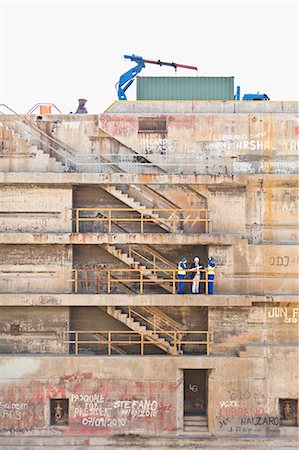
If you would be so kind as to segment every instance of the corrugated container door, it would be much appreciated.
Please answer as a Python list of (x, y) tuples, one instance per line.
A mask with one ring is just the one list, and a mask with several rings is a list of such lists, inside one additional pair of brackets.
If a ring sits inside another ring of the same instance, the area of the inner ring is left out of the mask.
[(234, 100), (234, 77), (137, 77), (137, 100)]

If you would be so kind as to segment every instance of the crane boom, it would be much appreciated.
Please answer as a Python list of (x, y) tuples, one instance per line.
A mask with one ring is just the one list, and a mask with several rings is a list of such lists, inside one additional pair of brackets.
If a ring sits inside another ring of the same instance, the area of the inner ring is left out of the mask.
[(162, 66), (169, 66), (174, 67), (176, 71), (178, 67), (181, 68), (194, 70), (198, 71), (198, 67), (180, 64), (172, 62), (163, 62), (159, 60), (156, 61), (143, 59), (142, 56), (132, 55), (124, 55), (124, 59), (129, 59), (132, 61), (137, 63), (137, 65), (122, 75), (119, 80), (115, 85), (117, 90), (119, 100), (127, 100), (126, 93), (125, 95), (126, 90), (130, 87), (134, 80), (137, 74), (145, 67), (145, 63), (150, 64), (156, 64)]

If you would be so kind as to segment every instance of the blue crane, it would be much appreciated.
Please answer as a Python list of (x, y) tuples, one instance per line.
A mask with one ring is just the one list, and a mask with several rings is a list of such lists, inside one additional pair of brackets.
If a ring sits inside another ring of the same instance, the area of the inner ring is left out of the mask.
[(126, 93), (125, 95), (126, 90), (130, 87), (134, 80), (137, 74), (140, 73), (143, 68), (145, 68), (145, 63), (152, 64), (156, 64), (162, 66), (169, 66), (174, 67), (176, 71), (178, 67), (183, 68), (194, 70), (198, 71), (198, 68), (194, 66), (183, 65), (172, 62), (171, 63), (167, 62), (163, 62), (159, 60), (156, 61), (143, 59), (142, 56), (132, 55), (124, 55), (124, 58), (132, 61), (137, 63), (137, 65), (126, 72), (120, 76), (119, 82), (115, 85), (117, 92), (119, 100), (127, 100)]

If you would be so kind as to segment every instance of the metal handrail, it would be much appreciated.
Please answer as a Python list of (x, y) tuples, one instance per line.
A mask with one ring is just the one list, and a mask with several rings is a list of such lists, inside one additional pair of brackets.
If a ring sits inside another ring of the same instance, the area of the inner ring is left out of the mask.
[[(159, 208), (149, 209), (145, 207), (139, 210), (140, 217), (121, 217), (111, 215), (117, 212), (132, 212), (132, 208), (101, 208), (79, 207), (71, 209), (75, 211), (75, 218), (72, 218), (76, 225), (76, 233), (80, 233), (79, 224), (83, 221), (89, 221), (108, 222), (108, 232), (111, 233), (113, 222), (140, 222), (141, 228), (140, 232), (144, 233), (144, 224), (148, 222), (153, 222), (158, 224), (161, 222), (168, 222), (172, 223), (172, 230), (175, 234), (177, 230), (177, 224), (183, 222), (205, 222), (205, 232), (208, 233), (208, 209), (204, 208), (188, 208), (184, 209), (176, 208)], [(80, 211), (88, 211), (99, 212), (103, 211), (108, 212), (108, 217), (80, 217)], [(195, 212), (200, 213), (204, 211), (205, 215), (204, 219), (198, 216), (194, 218), (187, 217), (185, 218), (181, 218), (176, 214), (184, 212)], [(161, 218), (159, 217), (155, 218), (149, 216), (151, 214), (160, 212), (169, 212), (170, 214), (169, 218)]]
[[(152, 316), (153, 323), (152, 321), (147, 318), (149, 317), (144, 316), (134, 309), (134, 307), (128, 306), (129, 317), (131, 318), (133, 314), (139, 317), (147, 323), (153, 326), (153, 331), (159, 330), (159, 331), (164, 329), (161, 326), (157, 325), (156, 320), (158, 320), (165, 324), (167, 326), (172, 327), (173, 331), (180, 331), (181, 327), (179, 323), (178, 323), (173, 319), (167, 316), (166, 314), (160, 315), (157, 313), (152, 311), (146, 307), (144, 306), (139, 306), (140, 310), (141, 309)], [(156, 311), (159, 312), (159, 310)]]
[[(132, 254), (134, 254), (140, 258), (141, 259), (153, 266), (154, 272), (155, 274), (157, 270), (162, 271), (164, 270), (161, 267), (157, 266), (156, 261), (157, 257), (158, 259), (160, 258), (153, 254), (152, 253), (153, 259), (153, 261), (150, 260), (135, 250), (130, 246), (129, 247), (129, 257), (132, 257)], [(170, 262), (168, 265), (168, 266), (173, 267), (173, 264), (172, 266)]]
[[(56, 145), (60, 146), (61, 152), (47, 142), (43, 140), (38, 136), (34, 136), (40, 143), (47, 146), (49, 150), (54, 152), (58, 155), (64, 159), (64, 164), (68, 170), (68, 161), (72, 163), (75, 167), (82, 165), (96, 165), (100, 166), (99, 162), (91, 163), (79, 163), (66, 154), (67, 150), (72, 156), (76, 156), (76, 152), (70, 145), (61, 142), (50, 136), (42, 130), (33, 124), (32, 121), (28, 120), (9, 107), (5, 104), (0, 104), (0, 107), (4, 107), (6, 108), (20, 119), (20, 121), (24, 123), (30, 127), (29, 133), (33, 136), (32, 129), (38, 133), (49, 141)], [(1, 110), (0, 114), (5, 115)]]
[[(85, 284), (85, 289), (88, 293), (90, 283), (96, 283), (97, 287), (97, 293), (100, 293), (100, 288), (103, 281), (101, 274), (107, 274), (107, 280), (105, 277), (105, 286), (107, 283), (107, 293), (110, 294), (112, 283), (139, 283), (139, 288), (140, 294), (143, 294), (144, 283), (152, 283), (160, 285), (167, 283), (172, 285), (172, 293), (176, 294), (176, 284), (182, 281), (177, 277), (178, 269), (163, 269), (161, 272), (166, 272), (171, 275), (167, 278), (159, 278), (155, 279), (151, 278), (147, 279), (146, 276), (152, 273), (151, 269), (73, 269), (74, 277), (69, 281), (74, 283), (74, 289), (75, 293), (78, 293), (78, 286), (79, 282)], [(205, 284), (205, 293), (208, 293), (208, 284), (207, 269), (200, 269), (199, 273), (205, 273), (205, 279), (196, 280)], [(113, 277), (113, 273), (121, 273), (119, 272), (129, 273), (129, 278), (117, 278)], [(94, 279), (88, 278), (88, 273), (94, 273), (97, 277)], [(183, 283), (193, 283), (194, 279), (185, 279)], [(80, 273), (85, 273), (86, 278), (82, 279), (78, 278)], [(132, 278), (130, 275), (135, 273), (137, 274), (137, 278)], [(194, 270), (186, 270), (187, 273), (194, 273)], [(155, 272), (160, 272), (159, 270)]]
[[(144, 349), (145, 345), (152, 345), (160, 347), (161, 343), (150, 337), (155, 334), (154, 331), (146, 330), (133, 331), (129, 330), (108, 330), (63, 330), (63, 344), (75, 344), (75, 354), (79, 355), (79, 344), (85, 344), (102, 345), (98, 342), (85, 340), (80, 340), (80, 335), (99, 334), (106, 336), (107, 344), (103, 342), (103, 345), (107, 345), (107, 354), (111, 356), (112, 345), (121, 345), (128, 346), (140, 344), (140, 355), (144, 356)], [(169, 343), (172, 347), (174, 356), (182, 354), (182, 346), (193, 345), (206, 345), (206, 354), (209, 355), (211, 340), (210, 332), (206, 330), (195, 330), (191, 331), (187, 330), (173, 331), (162, 330), (161, 334), (169, 333), (172, 339)], [(203, 335), (207, 336), (205, 340), (183, 340), (182, 337), (186, 335), (195, 336)], [(114, 340), (114, 335), (119, 336), (119, 340)], [(122, 334), (126, 339), (120, 339)], [(73, 334), (75, 339), (66, 339), (72, 337)], [(133, 339), (130, 337), (135, 337), (138, 339)], [(129, 340), (126, 336), (130, 336)]]
[(173, 263), (167, 259), (151, 248), (145, 245), (140, 245), (141, 249), (142, 249), (147, 252), (159, 259), (160, 261), (165, 263), (168, 267), (172, 268), (176, 268), (176, 264)]

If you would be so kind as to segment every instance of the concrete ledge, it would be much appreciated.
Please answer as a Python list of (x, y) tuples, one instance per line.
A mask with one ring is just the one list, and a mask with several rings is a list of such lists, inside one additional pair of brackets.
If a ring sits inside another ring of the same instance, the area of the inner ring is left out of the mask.
[(240, 235), (224, 234), (214, 234), (204, 233), (200, 234), (160, 233), (82, 233), (26, 233), (15, 233), (11, 232), (3, 233), (0, 232), (0, 244), (89, 244), (143, 244), (189, 245), (197, 244), (206, 245), (231, 245), (240, 243), (241, 239)]
[(188, 175), (172, 174), (167, 174), (163, 173), (159, 174), (118, 173), (52, 173), (48, 172), (44, 173), (38, 172), (0, 172), (0, 184), (44, 184), (78, 185), (123, 184), (179, 184), (214, 185), (245, 186), (247, 181), (247, 176), (242, 174), (232, 175), (198, 175), (192, 174)]
[(238, 306), (249, 307), (255, 304), (271, 304), (276, 303), (281, 304), (290, 303), (296, 303), (299, 299), (294, 295), (277, 296), (271, 295), (260, 296), (254, 295), (214, 295), (210, 296), (206, 295), (174, 295), (170, 294), (160, 295), (148, 295), (100, 294), (96, 295), (90, 294), (83, 294), (27, 293), (4, 293), (0, 295), (0, 306), (119, 306), (123, 305), (128, 306), (140, 305), (147, 306), (208, 306), (212, 307), (216, 306), (231, 307)]

